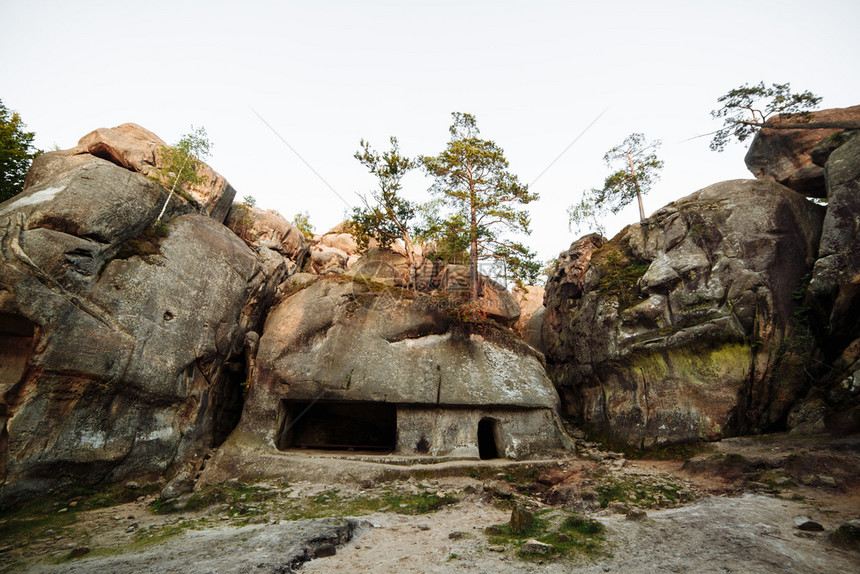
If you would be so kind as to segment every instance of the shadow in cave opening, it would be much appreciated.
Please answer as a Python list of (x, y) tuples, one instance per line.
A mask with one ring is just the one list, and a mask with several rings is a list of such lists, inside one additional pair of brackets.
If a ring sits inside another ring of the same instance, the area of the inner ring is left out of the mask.
[(282, 400), (280, 405), (278, 434), (276, 446), (280, 450), (307, 449), (359, 451), (387, 454), (394, 451), (397, 438), (397, 428), (396, 405), (388, 403), (366, 402), (317, 402)]
[(498, 420), (491, 418), (482, 418), (478, 424), (478, 441), (479, 455), (481, 460), (494, 459), (500, 458), (497, 444), (498, 426)]

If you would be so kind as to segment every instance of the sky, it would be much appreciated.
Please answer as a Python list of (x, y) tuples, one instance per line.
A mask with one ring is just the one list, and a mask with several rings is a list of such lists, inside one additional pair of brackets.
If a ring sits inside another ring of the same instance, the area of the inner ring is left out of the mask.
[[(305, 211), (319, 233), (339, 223), (376, 182), (353, 157), (363, 137), (381, 151), (395, 135), (403, 152), (411, 156), (439, 154), (447, 144), (452, 111), (475, 114), (482, 136), (504, 148), (511, 170), (541, 198), (528, 206), (534, 233), (524, 240), (544, 262), (566, 249), (578, 235), (569, 230), (567, 210), (588, 188), (601, 186), (608, 171), (602, 155), (634, 131), (663, 142), (657, 153), (666, 165), (645, 201), (646, 213), (722, 180), (752, 177), (743, 164), (746, 144), (732, 144), (723, 154), (709, 151), (707, 134), (720, 126), (709, 116), (719, 96), (744, 83), (791, 83), (793, 90), (810, 90), (823, 98), (821, 108), (860, 105), (860, 75), (857, 71), (860, 38), (849, 24), (860, 22), (860, 3), (855, 0), (784, 1), (573, 1), (569, 2), (443, 1), (192, 2), (151, 0), (145, 3), (0, 0), (0, 101), (20, 113), (40, 149), (69, 148), (91, 130), (133, 121), (173, 144), (193, 127), (204, 126), (214, 147), (207, 162), (231, 182), (239, 198), (251, 194), (260, 207), (277, 210), (288, 218)], [(407, 198), (426, 201), (432, 180), (418, 170), (403, 179)], [(639, 217), (636, 205), (604, 221), (610, 236)]]

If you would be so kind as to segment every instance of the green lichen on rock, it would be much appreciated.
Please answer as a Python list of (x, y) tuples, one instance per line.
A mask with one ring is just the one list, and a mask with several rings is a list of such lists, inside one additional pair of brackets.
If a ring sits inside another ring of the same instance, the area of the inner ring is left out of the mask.
[(646, 298), (639, 288), (638, 283), (650, 266), (650, 262), (636, 257), (630, 249), (626, 242), (626, 236), (623, 232), (595, 252), (592, 257), (592, 264), (598, 267), (600, 275), (596, 288), (602, 297), (618, 299), (619, 311), (632, 306)]
[(674, 379), (688, 384), (710, 386), (739, 385), (745, 377), (750, 363), (751, 353), (749, 346), (739, 342), (728, 342), (716, 346), (691, 344), (684, 347), (674, 347), (649, 353), (641, 352), (636, 353), (629, 359), (629, 368), (634, 380), (646, 380), (658, 385), (668, 379)]

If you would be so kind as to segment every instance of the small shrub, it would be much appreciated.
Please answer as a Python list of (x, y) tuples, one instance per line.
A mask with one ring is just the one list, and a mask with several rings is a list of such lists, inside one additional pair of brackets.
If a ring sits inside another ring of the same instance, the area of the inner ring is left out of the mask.
[(129, 239), (120, 245), (114, 259), (128, 259), (134, 256), (143, 256), (155, 255), (159, 253), (162, 240), (169, 236), (168, 221), (161, 221), (155, 223), (138, 236)]

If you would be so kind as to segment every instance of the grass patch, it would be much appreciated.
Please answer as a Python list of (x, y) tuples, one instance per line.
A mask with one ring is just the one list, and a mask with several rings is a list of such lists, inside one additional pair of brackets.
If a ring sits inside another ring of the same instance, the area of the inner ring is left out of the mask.
[(528, 540), (533, 539), (553, 546), (553, 557), (595, 557), (604, 553), (604, 526), (599, 522), (574, 514), (565, 513), (559, 522), (558, 516), (547, 516), (553, 510), (546, 510), (538, 513), (529, 527), (518, 533), (512, 532), (509, 524), (490, 526), (486, 530), (490, 544), (515, 548), (519, 557), (524, 559), (538, 558), (522, 548)]
[(456, 503), (457, 499), (451, 495), (440, 496), (426, 491), (414, 494), (406, 494), (385, 490), (374, 496), (366, 492), (355, 496), (342, 496), (336, 488), (319, 494), (311, 498), (300, 500), (284, 509), (284, 518), (291, 520), (303, 518), (319, 518), (339, 516), (353, 516), (381, 512), (391, 512), (410, 515), (424, 514), (437, 511), (445, 506)]
[(49, 563), (58, 564), (68, 563), (81, 558), (108, 557), (133, 553), (163, 542), (170, 538), (177, 536), (189, 530), (202, 530), (206, 525), (206, 518), (195, 521), (183, 521), (178, 523), (139, 529), (136, 534), (134, 540), (128, 543), (114, 546), (93, 548), (87, 553), (79, 557), (74, 558), (67, 554), (48, 560)]
[(25, 544), (29, 541), (42, 536), (46, 530), (54, 530), (58, 532), (77, 522), (77, 514), (84, 511), (114, 506), (135, 500), (139, 497), (156, 491), (160, 485), (152, 484), (132, 489), (119, 484), (106, 489), (82, 488), (74, 488), (32, 500), (18, 506), (0, 509), (0, 520), (4, 521), (0, 527), (0, 546)]
[(690, 501), (696, 498), (693, 492), (689, 491), (684, 485), (660, 480), (652, 477), (636, 476), (630, 476), (623, 478), (615, 478), (607, 474), (596, 488), (599, 503), (602, 508), (608, 507), (610, 503), (617, 502), (636, 505), (645, 508), (657, 508)]
[(166, 501), (157, 498), (150, 507), (155, 514), (165, 514), (200, 510), (219, 504), (224, 505), (220, 515), (236, 520), (249, 521), (262, 513), (273, 513), (287, 520), (363, 515), (375, 512), (394, 512), (402, 514), (423, 514), (436, 511), (458, 500), (449, 494), (443, 496), (425, 491), (414, 494), (406, 494), (385, 489), (372, 493), (366, 491), (358, 494), (346, 495), (335, 489), (326, 490), (311, 497), (291, 498), (278, 491), (255, 486), (222, 484), (205, 488), (184, 501), (177, 499)]
[(151, 503), (150, 508), (153, 513), (158, 515), (201, 510), (217, 504), (226, 504), (228, 507), (224, 514), (228, 516), (251, 516), (259, 514), (262, 510), (261, 503), (277, 496), (276, 492), (266, 488), (237, 483), (232, 485), (228, 483), (209, 487), (191, 495), (187, 500), (174, 499), (166, 500), (159, 498)]

